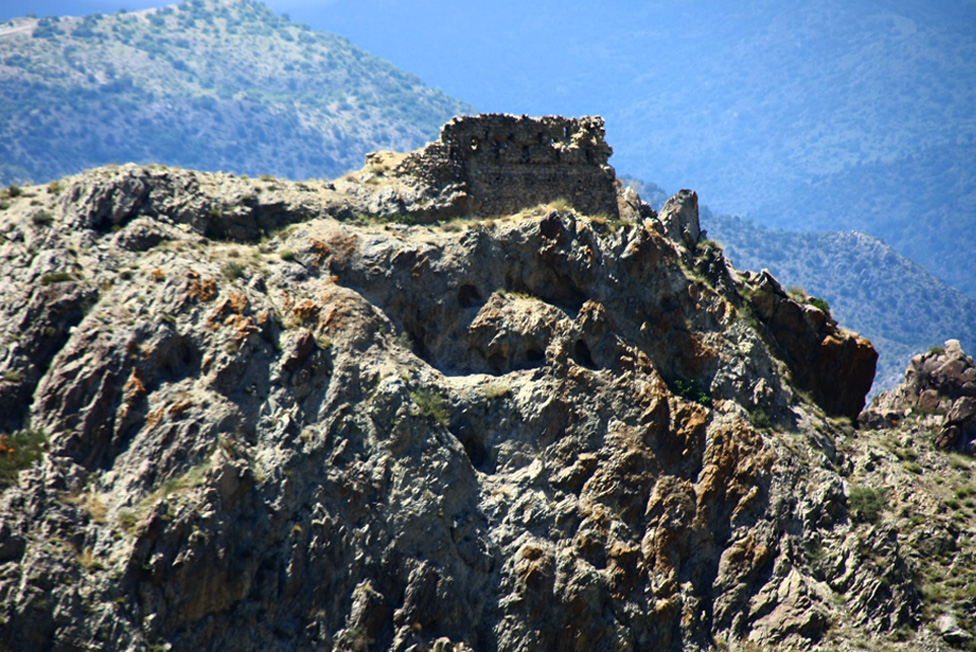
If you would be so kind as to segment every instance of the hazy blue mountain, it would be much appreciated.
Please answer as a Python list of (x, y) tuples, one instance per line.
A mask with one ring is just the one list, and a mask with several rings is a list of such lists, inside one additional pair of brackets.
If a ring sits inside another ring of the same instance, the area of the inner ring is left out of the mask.
[(19, 18), (0, 22), (0, 183), (48, 180), (100, 164), (131, 161), (296, 178), (331, 177), (361, 166), (365, 152), (381, 149), (411, 150), (436, 137), (439, 127), (457, 113), (472, 112), (473, 108), (424, 85), (420, 79), (356, 47), (340, 36), (322, 33), (280, 17), (263, 4), (249, 0), (191, 0), (175, 7), (70, 18)]

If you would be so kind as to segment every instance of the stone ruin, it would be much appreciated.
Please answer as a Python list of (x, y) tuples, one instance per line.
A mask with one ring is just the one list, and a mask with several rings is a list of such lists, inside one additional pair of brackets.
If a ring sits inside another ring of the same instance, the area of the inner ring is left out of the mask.
[(412, 177), (426, 187), (428, 197), (435, 196), (442, 201), (433, 202), (446, 208), (444, 200), (449, 199), (450, 213), (486, 216), (511, 214), (525, 208), (562, 199), (582, 214), (618, 217), (616, 180), (614, 170), (607, 162), (613, 150), (605, 141), (604, 121), (601, 117), (568, 118), (557, 116), (533, 117), (499, 114), (457, 117), (442, 127), (439, 140), (408, 156), (397, 167), (393, 175), (402, 178)]

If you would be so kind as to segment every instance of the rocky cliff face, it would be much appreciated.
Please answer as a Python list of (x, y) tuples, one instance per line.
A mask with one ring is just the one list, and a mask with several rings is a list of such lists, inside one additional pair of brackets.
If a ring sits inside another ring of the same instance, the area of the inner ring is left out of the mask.
[[(843, 442), (874, 373), (871, 345), (784, 292), (771, 277), (738, 274), (698, 231), (696, 196), (683, 190), (658, 215), (631, 193), (619, 193), (615, 216), (587, 216), (568, 201), (534, 205), (534, 197), (491, 220), (426, 213), (419, 180), (378, 154), (362, 172), (331, 183), (298, 184), (158, 168), (107, 168), (8, 195), (2, 217), (0, 409), (6, 458), (0, 513), (0, 641), (12, 650), (537, 650), (694, 650), (812, 646), (840, 650), (851, 632), (903, 642), (923, 616), (910, 565), (897, 535), (852, 511)], [(392, 196), (402, 205), (397, 218), (379, 211)], [(476, 184), (463, 190), (479, 202)]]

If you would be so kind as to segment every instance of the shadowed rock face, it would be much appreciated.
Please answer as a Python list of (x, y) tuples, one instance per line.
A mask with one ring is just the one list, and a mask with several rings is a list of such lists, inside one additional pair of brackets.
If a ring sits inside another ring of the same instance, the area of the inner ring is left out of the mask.
[(792, 299), (766, 270), (757, 275), (747, 274), (752, 283), (748, 292), (749, 304), (761, 321), (774, 347), (793, 372), (793, 378), (798, 388), (810, 392), (813, 398), (828, 414), (856, 419), (865, 405), (865, 397), (873, 382), (878, 355), (871, 343), (856, 334), (844, 331), (824, 312), (818, 307)]
[[(44, 430), (49, 452), (0, 496), (0, 642), (13, 649), (255, 649), (514, 650), (709, 649), (717, 637), (768, 646), (819, 644), (847, 604), (858, 605), (857, 626), (873, 632), (914, 624), (918, 601), (897, 544), (885, 532), (850, 520), (829, 424), (819, 407), (798, 395), (785, 371), (818, 359), (827, 337), (842, 343), (817, 372), (824, 378), (858, 364), (844, 344), (857, 338), (827, 323), (809, 327), (820, 336), (781, 346), (792, 299), (776, 296), (770, 317), (760, 310), (767, 283), (731, 270), (718, 250), (698, 242), (696, 203), (685, 195), (674, 217), (663, 220), (633, 196), (621, 196), (622, 219), (591, 218), (566, 208), (539, 207), (491, 221), (427, 226), (351, 224), (400, 182), (370, 170), (330, 184), (295, 184), (171, 170), (100, 169), (69, 180), (61, 197), (33, 187), (3, 213), (5, 273), (0, 295), (5, 432)], [(830, 568), (805, 553), (815, 545), (847, 560)]]

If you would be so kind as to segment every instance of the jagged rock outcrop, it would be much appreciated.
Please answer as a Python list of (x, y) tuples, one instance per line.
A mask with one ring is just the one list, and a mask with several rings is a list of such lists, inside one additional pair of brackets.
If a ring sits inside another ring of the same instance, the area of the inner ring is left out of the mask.
[(665, 203), (660, 212), (658, 218), (663, 228), (663, 232), (675, 245), (679, 250), (687, 256), (689, 252), (693, 252), (702, 235), (699, 222), (697, 193), (686, 189), (683, 189)]
[(939, 430), (935, 440), (940, 448), (976, 453), (976, 365), (971, 357), (964, 352), (958, 340), (947, 340), (944, 346), (914, 357), (905, 373), (905, 381), (891, 391), (881, 394), (858, 418), (865, 427), (877, 428), (894, 426), (901, 420), (915, 413), (937, 418)]
[[(630, 222), (542, 205), (496, 219), (411, 226), (360, 217), (399, 181), (369, 169), (333, 183), (303, 184), (127, 166), (90, 172), (53, 187), (29, 187), (3, 210), (0, 388), (5, 431), (12, 441), (26, 432), (47, 434), (48, 451), (0, 495), (0, 641), (14, 650), (126, 649), (325, 650), (707, 650), (719, 644), (831, 648), (831, 631), (841, 622), (878, 634), (915, 626), (920, 614), (910, 569), (892, 532), (851, 518), (836, 425), (824, 417), (839, 404), (807, 402), (796, 365), (816, 361), (824, 339), (806, 338), (783, 346), (784, 313), (794, 309), (779, 296), (769, 317), (762, 310), (770, 281), (741, 275), (683, 226), (679, 243), (651, 209), (622, 194)], [(835, 358), (817, 368), (824, 381), (843, 386), (857, 358), (841, 345)], [(696, 217), (690, 196), (676, 198), (688, 224)], [(855, 337), (818, 322), (843, 343)]]
[(878, 355), (871, 343), (858, 335), (841, 329), (829, 315), (816, 305), (797, 300), (789, 295), (767, 270), (758, 274), (744, 273), (748, 281), (746, 293), (748, 304), (760, 320), (775, 349), (789, 366), (797, 387), (810, 392), (814, 400), (830, 414), (856, 419), (864, 406), (864, 398), (873, 383)]

